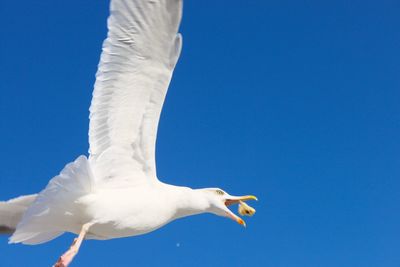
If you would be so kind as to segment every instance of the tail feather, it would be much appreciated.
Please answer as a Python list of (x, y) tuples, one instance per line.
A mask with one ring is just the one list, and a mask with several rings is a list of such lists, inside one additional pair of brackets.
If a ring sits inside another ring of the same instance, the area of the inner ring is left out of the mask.
[(22, 196), (6, 201), (0, 201), (0, 234), (12, 234), (15, 230), (17, 225), (21, 220), (23, 215), (29, 206), (33, 203), (37, 196), (37, 194), (30, 195)]

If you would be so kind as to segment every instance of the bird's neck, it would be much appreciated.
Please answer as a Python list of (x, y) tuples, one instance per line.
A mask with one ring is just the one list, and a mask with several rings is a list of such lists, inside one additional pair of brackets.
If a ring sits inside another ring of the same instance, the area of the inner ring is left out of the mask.
[(176, 213), (174, 219), (207, 212), (210, 206), (209, 201), (205, 199), (203, 194), (196, 190), (186, 187), (173, 186), (173, 190), (174, 198), (176, 202)]

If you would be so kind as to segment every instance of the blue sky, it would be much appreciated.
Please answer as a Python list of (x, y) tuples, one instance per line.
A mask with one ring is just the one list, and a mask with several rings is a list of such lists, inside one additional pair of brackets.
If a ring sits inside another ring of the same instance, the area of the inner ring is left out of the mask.
[[(163, 110), (158, 134), (157, 159), (159, 179), (169, 183), (194, 187), (220, 187), (233, 194), (256, 194), (261, 201), (253, 204), (258, 214), (246, 220), (248, 226), (245, 230), (230, 220), (210, 215), (195, 216), (176, 221), (157, 231), (144, 236), (106, 241), (86, 241), (73, 266), (271, 266), (275, 267), (350, 266), (400, 266), (400, 229), (400, 142), (400, 64), (399, 1), (262, 1), (186, 1), (181, 29), (184, 39), (184, 46)], [(102, 42), (106, 35), (106, 19), (108, 12), (108, 1), (3, 1), (0, 5), (1, 42), (0, 57), (1, 88), (0, 107), (0, 198), (4, 200), (15, 196), (37, 192), (69, 162), (87, 151), (88, 110)], [(70, 233), (41, 246), (7, 245), (7, 237), (0, 236), (1, 266), (50, 266), (74, 239)]]

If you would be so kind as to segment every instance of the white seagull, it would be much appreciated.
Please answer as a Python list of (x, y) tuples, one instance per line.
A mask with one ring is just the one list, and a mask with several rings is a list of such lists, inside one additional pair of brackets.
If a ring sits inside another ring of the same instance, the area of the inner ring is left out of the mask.
[(257, 198), (251, 195), (241, 196), (233, 196), (218, 188), (193, 189), (164, 183), (157, 179), (155, 161), (155, 148), (157, 128), (161, 110), (171, 77), (182, 47), (182, 38), (178, 31), (182, 10), (182, 0), (111, 0), (108, 22), (108, 36), (104, 42), (96, 79), (90, 110), (89, 141), (89, 156), (80, 156), (73, 162), (66, 165), (59, 175), (52, 178), (45, 189), (38, 194), (23, 196), (4, 202), (0, 202), (0, 233), (13, 233), (9, 240), (10, 243), (37, 244), (47, 242), (69, 231), (78, 235), (70, 248), (58, 260), (54, 266), (68, 266), (78, 251), (83, 239), (108, 239), (139, 235), (153, 231), (178, 218), (207, 212), (232, 219), (240, 224), (245, 225), (244, 221), (226, 207), (237, 203), (241, 204), (240, 215), (252, 215), (255, 210), (243, 203), (243, 201)]

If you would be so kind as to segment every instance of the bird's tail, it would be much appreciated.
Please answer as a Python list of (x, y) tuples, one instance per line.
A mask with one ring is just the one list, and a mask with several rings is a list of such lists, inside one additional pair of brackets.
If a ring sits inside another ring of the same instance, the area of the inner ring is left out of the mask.
[(27, 209), (33, 202), (36, 198), (38, 194), (34, 194), (30, 195), (22, 196), (6, 201), (0, 201), (0, 234), (10, 234), (14, 233), (17, 225), (20, 221), (23, 215)]

